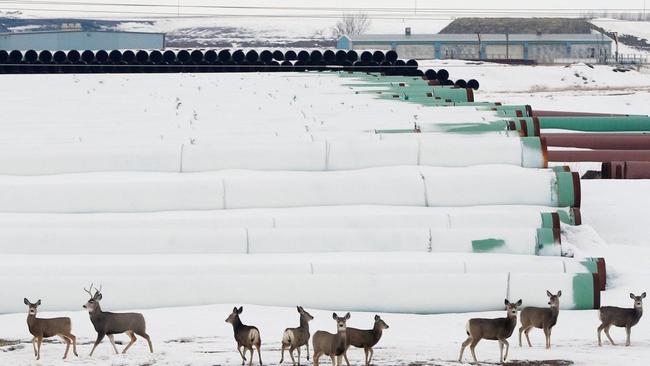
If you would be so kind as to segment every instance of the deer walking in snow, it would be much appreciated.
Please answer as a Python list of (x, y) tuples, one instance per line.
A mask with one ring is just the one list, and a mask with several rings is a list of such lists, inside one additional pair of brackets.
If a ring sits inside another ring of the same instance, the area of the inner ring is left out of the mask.
[(361, 330), (354, 328), (348, 327), (347, 332), (348, 346), (344, 355), (347, 366), (350, 366), (347, 356), (347, 349), (350, 345), (355, 347), (364, 349), (365, 357), (365, 365), (369, 366), (372, 360), (372, 357), (374, 353), (373, 348), (380, 340), (384, 329), (388, 329), (390, 327), (377, 315), (375, 315), (373, 329), (367, 330)]
[(71, 320), (67, 317), (52, 318), (48, 319), (36, 317), (37, 309), (41, 304), (40, 298), (36, 303), (32, 303), (26, 298), (24, 298), (24, 304), (28, 306), (27, 326), (30, 332), (33, 336), (32, 343), (36, 359), (40, 361), (40, 352), (42, 340), (49, 337), (58, 336), (65, 342), (66, 347), (63, 359), (66, 359), (69, 351), (70, 345), (73, 344), (73, 352), (75, 356), (78, 356), (76, 349), (76, 338), (71, 332)]
[(314, 334), (312, 342), (314, 351), (313, 360), (314, 366), (318, 366), (321, 355), (330, 356), (333, 366), (340, 366), (344, 354), (348, 345), (347, 340), (347, 332), (346, 322), (350, 317), (350, 313), (347, 313), (344, 317), (340, 317), (334, 312), (332, 316), (337, 325), (337, 334), (332, 334), (325, 331), (318, 331)]
[(130, 337), (130, 341), (126, 347), (122, 351), (123, 355), (136, 341), (135, 333), (143, 338), (147, 341), (151, 353), (153, 353), (152, 343), (149, 336), (146, 332), (146, 324), (143, 315), (139, 313), (119, 313), (105, 312), (102, 310), (99, 302), (103, 297), (101, 293), (101, 289), (95, 289), (95, 293), (92, 294), (93, 285), (91, 284), (90, 289), (83, 289), (90, 295), (90, 299), (83, 306), (88, 312), (92, 323), (97, 333), (97, 337), (89, 356), (92, 356), (96, 348), (107, 335), (116, 354), (119, 353), (116, 347), (114, 339), (114, 334), (126, 333)]
[[(506, 299), (504, 302), (506, 307), (507, 315), (505, 318), (488, 319), (474, 318), (469, 320), (466, 325), (466, 330), (468, 337), (462, 344), (459, 358), (459, 362), (462, 362), (462, 358), (465, 348), (469, 345), (475, 363), (478, 363), (475, 353), (475, 347), (481, 339), (496, 340), (499, 342), (500, 352), (500, 362), (505, 362), (509, 349), (509, 344), (507, 340), (512, 334), (517, 324), (517, 308), (523, 304), (521, 299), (515, 303), (511, 303)], [(506, 350), (504, 355), (503, 350), (505, 344)]]
[(547, 295), (549, 298), (549, 308), (529, 307), (523, 309), (520, 316), (521, 322), (521, 326), (519, 329), (519, 346), (522, 347), (522, 333), (525, 334), (529, 347), (532, 347), (528, 334), (533, 327), (543, 329), (545, 336), (547, 349), (551, 349), (551, 330), (556, 325), (559, 312), (559, 299), (563, 293), (560, 290), (555, 296), (549, 291), (547, 289)]
[(300, 366), (300, 356), (301, 352), (300, 349), (302, 346), (306, 346), (307, 354), (307, 360), (309, 360), (309, 341), (310, 337), (309, 326), (309, 321), (313, 320), (313, 316), (307, 312), (300, 306), (298, 306), (297, 310), (300, 315), (300, 326), (296, 328), (288, 328), (284, 331), (281, 343), (282, 350), (280, 364), (282, 364), (284, 359), (284, 353), (285, 349), (289, 348), (289, 352), (294, 366), (297, 364), (294, 358), (293, 351), (297, 349), (298, 360), (297, 365)]
[[(234, 307), (232, 312), (225, 321), (232, 324), (234, 332), (234, 337), (237, 344), (237, 348), (242, 358), (242, 365), (244, 365), (246, 360), (245, 354), (247, 350), (250, 351), (250, 356), (249, 365), (252, 365), (253, 359), (253, 346), (257, 349), (260, 366), (262, 365), (261, 353), (260, 349), (261, 345), (260, 333), (257, 327), (245, 325), (241, 322), (239, 315), (243, 312), (243, 307)], [(241, 350), (242, 346), (244, 350)]]
[(619, 327), (625, 327), (626, 331), (626, 346), (630, 346), (630, 342), (631, 328), (637, 324), (642, 316), (643, 312), (643, 305), (642, 301), (646, 296), (645, 292), (640, 296), (636, 296), (632, 293), (630, 293), (630, 298), (634, 300), (634, 304), (633, 308), (624, 308), (608, 306), (599, 308), (599, 317), (602, 323), (597, 329), (598, 335), (598, 345), (601, 346), (601, 331), (604, 330), (605, 334), (612, 345), (616, 345), (609, 334), (609, 330), (612, 325)]

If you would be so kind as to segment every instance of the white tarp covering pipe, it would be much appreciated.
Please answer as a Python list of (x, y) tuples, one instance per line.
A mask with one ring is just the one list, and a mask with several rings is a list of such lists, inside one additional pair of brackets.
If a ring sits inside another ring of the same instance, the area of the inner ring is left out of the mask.
[(499, 227), (520, 228), (549, 228), (558, 227), (558, 223), (553, 221), (555, 214), (564, 224), (579, 225), (579, 209), (530, 206), (433, 207), (369, 206), (326, 206), (314, 207), (225, 210), (179, 211), (132, 213), (102, 213), (74, 214), (22, 213), (16, 214), (0, 213), (0, 228), (101, 228), (156, 228), (163, 227), (210, 228), (318, 228), (327, 227), (350, 228), (464, 228)]
[[(309, 308), (383, 312), (432, 313), (501, 310), (504, 298), (523, 298), (525, 306), (547, 306), (546, 289), (563, 292), (562, 308), (567, 309), (591, 309), (598, 306), (599, 294), (596, 275), (578, 263), (576, 272), (563, 272), (563, 262), (576, 260), (558, 258), (542, 268), (516, 256), (501, 259), (489, 257), (447, 258), (439, 264), (435, 259), (428, 263), (426, 256), (399, 258), (405, 253), (386, 253), (382, 255), (371, 254), (339, 260), (331, 255), (307, 257), (296, 255), (279, 258), (248, 256), (129, 256), (3, 256), (0, 274), (5, 275), (11, 270), (16, 280), (3, 285), (3, 295), (0, 299), (0, 313), (23, 311), (22, 297), (47, 299), (49, 310), (79, 310), (88, 298), (82, 289), (92, 282), (103, 285), (104, 306), (114, 309), (150, 308), (221, 303), (243, 303), (280, 306), (293, 306), (297, 303)], [(29, 270), (27, 263), (34, 263), (47, 272), (47, 277)], [(452, 294), (462, 293), (465, 300), (460, 302)], [(505, 263), (501, 268), (493, 268), (496, 261)], [(476, 264), (487, 260), (490, 268)], [(386, 289), (391, 289), (391, 295), (386, 297)], [(406, 264), (415, 260), (414, 267)], [(350, 295), (338, 296), (342, 292)]]
[(265, 253), (359, 252), (385, 252), (389, 251), (495, 253), (560, 256), (561, 252), (559, 229), (516, 228), (449, 229), (403, 228), (225, 228), (186, 227), (136, 228), (114, 228), (106, 227), (84, 228), (62, 228), (56, 227), (38, 228), (3, 228), (0, 232), (0, 254), (115, 254), (234, 253), (250, 254)]
[(92, 173), (33, 177), (0, 176), (0, 212), (29, 213), (151, 212), (155, 211), (301, 207), (308, 206), (371, 205), (412, 206), (536, 205), (561, 207), (579, 205), (579, 181), (563, 178), (572, 174), (546, 169), (528, 169), (502, 165), (461, 168), (407, 167), (377, 168), (339, 172), (280, 172), (230, 171), (186, 174), (176, 173)]
[(141, 146), (131, 146), (88, 144), (66, 144), (49, 146), (45, 149), (39, 146), (19, 145), (4, 148), (0, 155), (0, 175), (41, 175), (75, 173), (120, 171), (199, 172), (233, 169), (295, 171), (327, 171), (360, 169), (384, 166), (470, 166), (482, 164), (503, 164), (535, 168), (546, 168), (545, 152), (539, 138), (525, 138), (494, 135), (482, 136), (450, 136), (422, 134), (406, 134), (399, 138), (390, 138), (373, 141), (351, 141), (343, 140), (321, 141), (275, 141), (268, 139), (261, 141), (248, 141), (199, 144), (160, 144)]

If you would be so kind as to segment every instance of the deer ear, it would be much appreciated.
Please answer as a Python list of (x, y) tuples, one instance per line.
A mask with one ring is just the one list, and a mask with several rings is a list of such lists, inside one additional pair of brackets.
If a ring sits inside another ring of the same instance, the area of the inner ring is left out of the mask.
[(379, 320), (381, 318), (377, 315), (375, 315), (374, 318), (375, 321)]
[(42, 305), (41, 304), (41, 300), (39, 299), (36, 304), (38, 306)]
[(337, 320), (338, 317), (336, 313), (333, 313), (332, 316), (333, 319)]
[(559, 292), (558, 290), (557, 297), (561, 297), (562, 293), (561, 289)]
[(551, 295), (550, 291), (547, 290), (547, 295), (548, 297), (552, 297), (552, 293)]
[(237, 312), (240, 314), (243, 312), (243, 306), (240, 306), (240, 307)]
[(237, 307), (234, 307), (232, 312), (235, 313), (239, 312), (238, 311)]
[(27, 298), (24, 298), (24, 303), (25, 305), (29, 305), (29, 302)]
[(301, 308), (302, 307), (298, 306), (296, 307), (298, 312), (301, 312)]
[(635, 299), (635, 295), (632, 293), (629, 294), (629, 295), (631, 299)]
[(506, 306), (509, 305), (509, 301), (506, 299), (505, 298), (504, 303)]
[(521, 306), (523, 302), (521, 301), (523, 300), (519, 299), (516, 304), (517, 306)]
[(96, 300), (99, 301), (103, 298), (103, 295), (100, 293), (98, 293), (96, 297)]
[(644, 292), (643, 294), (642, 292), (641, 298), (645, 298), (646, 296), (646, 292)]
[(351, 316), (349, 312), (345, 315), (345, 319), (347, 320), (350, 319)]

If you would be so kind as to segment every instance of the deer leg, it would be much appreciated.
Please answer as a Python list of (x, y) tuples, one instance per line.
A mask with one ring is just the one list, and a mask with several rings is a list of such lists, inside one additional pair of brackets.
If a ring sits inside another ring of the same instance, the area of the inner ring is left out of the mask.
[(242, 358), (242, 365), (244, 365), (244, 363), (246, 360), (244, 353), (242, 353), (242, 346), (241, 344), (237, 344), (237, 349), (239, 353)]
[(278, 362), (281, 364), (283, 363), (284, 355), (285, 350), (286, 348), (284, 343), (281, 343), (281, 360)]
[(501, 340), (504, 345), (505, 343), (505, 354), (503, 360), (503, 362), (505, 362), (507, 358), (509, 351), (509, 341), (508, 343), (507, 339), (504, 338)]
[(255, 346), (257, 350), (259, 363), (260, 365), (261, 366), (263, 365), (261, 357), (261, 352), (260, 347), (261, 349), (261, 344), (257, 343), (259, 344), (256, 344)]
[(524, 326), (522, 325), (519, 329), (519, 347), (522, 347), (522, 335), (524, 330)]
[(32, 342), (34, 353), (35, 358), (38, 354), (37, 355), (36, 343), (36, 339), (38, 338), (34, 337), (33, 337), (31, 342)]
[(309, 340), (306, 345), (307, 354), (306, 358), (307, 356), (307, 361), (309, 361), (310, 357), (309, 358), (310, 353), (309, 348)]
[(116, 347), (114, 339), (114, 335), (111, 334), (107, 335), (107, 336), (114, 349), (115, 354), (119, 354), (119, 353)]
[(610, 330), (611, 325), (604, 327), (604, 331), (611, 344), (615, 346), (616, 345), (611, 337), (609, 333), (609, 328)]
[[(250, 352), (249, 366), (253, 366), (252, 365), (254, 354), (253, 347), (251, 346), (249, 350)], [(246, 354), (246, 349), (247, 349), (245, 346), (244, 354)]]
[(529, 333), (532, 329), (532, 325), (531, 327), (528, 327), (524, 332), (524, 334), (526, 338), (527, 342), (530, 348), (531, 346), (532, 348), (532, 344), (529, 337)]
[(458, 361), (462, 363), (462, 359), (465, 348), (472, 342), (472, 339), (470, 335), (461, 345), (460, 353)]
[(544, 331), (546, 343), (546, 349), (550, 349), (551, 348), (550, 341), (550, 335), (551, 331), (550, 328), (548, 328), (544, 327), (543, 329)]
[(340, 366), (342, 363), (343, 355), (339, 355), (338, 357), (337, 355), (337, 366)]
[(289, 352), (292, 362), (292, 364), (295, 366), (296, 364), (295, 359), (293, 353), (293, 352), (295, 349), (296, 348), (292, 346), (289, 348)]
[(297, 361), (298, 366), (300, 366), (301, 349), (301, 348), (302, 347), (298, 346), (297, 349), (298, 363)]
[(315, 350), (313, 357), (313, 364), (314, 366), (318, 366), (319, 364), (319, 359), (321, 355), (321, 353), (317, 353)]
[(349, 348), (349, 347), (347, 348), (346, 349), (343, 355), (346, 362), (347, 366), (350, 366), (349, 359), (348, 361), (347, 355), (347, 351)]
[(502, 363), (503, 361), (503, 350), (504, 346), (503, 342), (499, 339), (498, 341), (500, 352), (500, 361), (498, 362)]
[(150, 349), (150, 353), (153, 353), (153, 349), (152, 344), (150, 337), (146, 332), (138, 331), (134, 331), (135, 334), (143, 338), (147, 341), (149, 349)]
[(92, 349), (89, 356), (92, 357), (92, 355), (94, 352), (96, 348), (101, 342), (105, 336), (105, 333), (98, 333), (96, 340)]
[(630, 346), (631, 342), (630, 343), (631, 327), (627, 326), (626, 329), (626, 342), (625, 346)]
[(600, 346), (602, 346), (601, 337), (601, 333), (604, 328), (604, 324), (602, 324), (597, 328), (598, 344)]
[(73, 351), (74, 355), (78, 357), (78, 355), (76, 349), (76, 336), (70, 333), (69, 333), (65, 336), (67, 337), (71, 340), (73, 348)]
[(369, 354), (368, 349), (368, 348), (364, 348), (364, 356), (365, 366), (368, 366), (369, 365), (368, 352)]
[(332, 365), (335, 366), (337, 366), (336, 360), (335, 356), (330, 356)]
[(42, 337), (38, 337), (37, 340), (37, 360), (40, 360), (40, 352), (41, 344), (43, 339)]
[(374, 351), (372, 347), (370, 348), (369, 349), (370, 355), (369, 357), (369, 361), (368, 359), (369, 365), (372, 361), (373, 355), (374, 355)]
[(478, 361), (475, 352), (475, 348), (478, 343), (481, 340), (479, 339), (472, 339), (470, 346), (470, 350), (475, 363), (478, 364)]
[(133, 331), (126, 331), (128, 332), (124, 332), (130, 337), (130, 341), (127, 345), (123, 350), (122, 353), (125, 354), (130, 347), (135, 343), (137, 339)]
[(62, 335), (59, 335), (60, 339), (66, 344), (66, 348), (64, 354), (63, 359), (66, 359), (69, 351), (70, 345), (71, 344), (70, 340)]

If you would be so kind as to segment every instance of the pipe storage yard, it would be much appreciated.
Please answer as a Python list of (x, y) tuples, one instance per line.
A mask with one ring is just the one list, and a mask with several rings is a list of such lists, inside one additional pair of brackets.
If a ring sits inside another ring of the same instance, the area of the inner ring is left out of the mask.
[[(603, 162), (606, 178), (634, 178), (650, 173), (649, 116), (537, 111), (533, 107), (480, 100), (478, 79), (451, 80), (446, 70), (420, 70), (416, 61), (400, 61), (396, 52), (231, 50), (148, 51), (142, 50), (0, 51), (0, 71), (7, 80), (37, 80), (49, 72), (46, 83), (27, 95), (16, 93), (6, 96), (4, 115), (14, 123), (0, 123), (0, 274), (15, 276), (3, 289), (0, 313), (23, 311), (19, 299), (26, 290), (48, 300), (48, 310), (78, 309), (78, 290), (92, 282), (104, 284), (116, 309), (231, 303), (379, 312), (432, 313), (502, 310), (504, 297), (523, 298), (527, 306), (547, 306), (546, 289), (564, 292), (562, 309), (598, 309), (602, 290), (607, 290), (605, 259), (582, 255), (578, 248), (591, 239), (581, 236), (583, 198), (580, 176), (560, 163), (579, 161)], [(53, 97), (50, 82), (58, 85), (55, 108), (24, 108), (30, 101)], [(48, 276), (33, 274), (31, 267), (39, 266)], [(140, 86), (123, 94), (131, 82)], [(462, 292), (465, 297), (441, 296)]]

